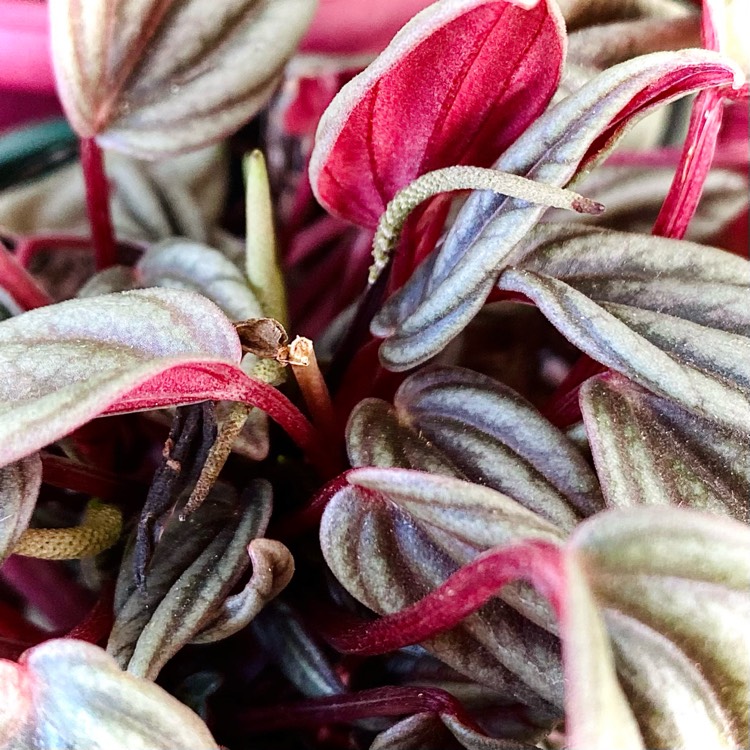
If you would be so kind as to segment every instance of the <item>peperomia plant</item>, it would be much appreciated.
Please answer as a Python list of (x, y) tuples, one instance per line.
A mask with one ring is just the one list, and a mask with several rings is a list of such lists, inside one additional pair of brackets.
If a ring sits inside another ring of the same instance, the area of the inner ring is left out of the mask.
[[(65, 119), (0, 135), (0, 749), (336, 748), (342, 750), (738, 750), (750, 744), (750, 267), (747, 256), (748, 52), (737, 32), (742, 2), (666, 0), (447, 0), (386, 4), (371, 16), (364, 3), (302, 0), (143, 2), (48, 0), (52, 63)], [(0, 0), (0, 39), (10, 38), (28, 0)], [(44, 35), (35, 1), (26, 28)]]

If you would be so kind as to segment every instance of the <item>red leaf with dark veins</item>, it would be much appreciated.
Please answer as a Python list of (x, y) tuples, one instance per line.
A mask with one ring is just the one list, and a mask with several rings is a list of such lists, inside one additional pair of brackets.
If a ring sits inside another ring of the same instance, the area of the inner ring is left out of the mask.
[(546, 107), (557, 86), (564, 58), (565, 42), (563, 21), (556, 7), (547, 2), (511, 2), (507, 0), (441, 0), (409, 22), (375, 62), (343, 88), (321, 119), (310, 167), (310, 177), (317, 199), (332, 213), (364, 226), (375, 227), (389, 200), (419, 175), (444, 166), (459, 164), (490, 165)]

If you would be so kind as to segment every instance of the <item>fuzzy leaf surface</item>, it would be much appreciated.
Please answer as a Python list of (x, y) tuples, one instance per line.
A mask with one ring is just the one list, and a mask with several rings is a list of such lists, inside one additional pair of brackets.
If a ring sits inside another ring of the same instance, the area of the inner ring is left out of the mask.
[[(486, 192), (474, 192), (464, 204), (443, 245), (428, 256), (406, 285), (386, 303), (371, 325), (372, 334), (386, 339), (380, 350), (381, 361), (391, 370), (405, 370), (425, 361), (437, 353), (464, 328), (482, 306), (500, 270), (515, 260), (515, 249), (541, 217), (544, 208)], [(698, 90), (738, 85), (742, 79), (738, 69), (725, 57), (703, 50), (682, 50), (641, 56), (606, 70), (537, 119), (494, 165), (497, 169), (563, 188), (581, 171), (590, 168), (611, 149), (621, 133), (654, 108)]]
[[(381, 614), (395, 613), (414, 603), (445, 580), (463, 563), (475, 558), (483, 549), (521, 539), (534, 538), (561, 544), (563, 534), (549, 522), (496, 491), (453, 478), (402, 469), (361, 468), (347, 474), (348, 485), (335, 494), (327, 506), (321, 525), (321, 546), (328, 565), (345, 588), (365, 606)], [(539, 695), (546, 701), (560, 706), (562, 682), (556, 638), (503, 601), (495, 598), (456, 628), (422, 644), (434, 655), (470, 678), (533, 705), (539, 705)], [(512, 603), (545, 626), (552, 617), (537, 597), (520, 588)]]
[(750, 261), (720, 250), (680, 241), (592, 229), (546, 227), (537, 233), (522, 262), (501, 274), (499, 288), (519, 292), (530, 298), (563, 335), (594, 359), (662, 397), (670, 399), (697, 416), (707, 418), (728, 429), (748, 434), (750, 422)]
[(747, 626), (750, 609), (750, 528), (741, 522), (684, 509), (654, 507), (611, 511), (584, 522), (571, 537), (571, 552), (584, 571), (588, 584), (603, 615), (613, 644), (620, 682), (639, 720), (645, 747), (667, 747), (679, 750), (745, 747), (749, 739), (747, 697), (750, 692), (750, 636)]
[(321, 118), (310, 166), (311, 183), (319, 201), (332, 213), (363, 226), (375, 227), (390, 198), (422, 173), (456, 164), (487, 165), (512, 143), (545, 108), (559, 82), (564, 54), (564, 25), (555, 4), (543, 0), (439, 0), (406, 24), (376, 61), (341, 90)]
[(164, 531), (146, 574), (144, 588), (134, 586), (132, 554), (125, 557), (121, 569), (116, 596), (117, 615), (107, 648), (121, 666), (136, 676), (155, 679), (163, 665), (187, 643), (194, 639), (206, 626), (212, 627), (221, 613), (231, 589), (250, 564), (246, 548), (258, 536), (264, 533), (271, 513), (271, 488), (267, 483), (258, 481), (248, 488), (241, 503), (223, 494), (183, 522), (174, 519)]
[(257, 538), (250, 541), (246, 548), (252, 565), (252, 577), (241, 591), (225, 599), (216, 616), (192, 639), (192, 643), (210, 643), (232, 635), (248, 625), (266, 605), (286, 587), (294, 574), (294, 560), (286, 546), (276, 540)]
[(0, 747), (4, 750), (44, 750), (63, 747), (77, 750), (219, 750), (204, 722), (189, 709), (154, 683), (122, 672), (113, 659), (97, 646), (71, 638), (48, 641), (26, 652), (17, 663), (0, 660)]
[(500, 587), (521, 576), (530, 580), (552, 601), (559, 616), (566, 681), (566, 725), (568, 746), (588, 750), (610, 747), (627, 750), (661, 747), (679, 750), (732, 749), (748, 745), (747, 695), (750, 688), (750, 637), (746, 626), (750, 608), (750, 528), (744, 523), (691, 510), (667, 507), (640, 507), (603, 512), (580, 524), (564, 548), (536, 540), (488, 550), (413, 604), (375, 622), (351, 627), (335, 635), (334, 642), (349, 653), (381, 653), (419, 641), (430, 642), (449, 633), (493, 599)]
[(158, 243), (147, 250), (135, 266), (135, 277), (139, 286), (146, 287), (156, 286), (191, 290), (200, 293), (218, 305), (231, 321), (239, 321), (263, 317), (261, 306), (238, 267), (221, 252), (208, 246), (180, 239), (174, 239)]
[(306, 420), (278, 391), (245, 375), (239, 367), (241, 347), (233, 327), (217, 306), (201, 296), (183, 290), (151, 289), (73, 300), (35, 310), (0, 323), (0, 370), (5, 374), (0, 385), (0, 463), (6, 464), (25, 456), (67, 434), (96, 416), (210, 400), (235, 400), (256, 405), (286, 426), (294, 438), (312, 447), (312, 430)]
[(50, 5), (51, 40), (57, 86), (67, 117), (81, 138), (97, 137), (104, 146), (143, 158), (155, 158), (192, 149), (217, 141), (240, 127), (265, 104), (311, 18), (315, 3), (310, 0), (232, 0), (218, 6), (210, 0), (136, 0), (96, 3), (93, 7), (78, 0), (51, 0)]
[(509, 388), (486, 376), (459, 367), (432, 367), (420, 371), (406, 379), (395, 395), (393, 408), (378, 399), (367, 399), (353, 410), (347, 430), (347, 444), (351, 465), (410, 468), (459, 477), (503, 493), (562, 528), (570, 531), (580, 519), (595, 512), (603, 505), (596, 477), (575, 445), (559, 430), (552, 425), (530, 404)]
[(28, 526), (35, 506), (41, 485), (42, 469), (40, 454), (36, 453), (0, 469), (0, 565), (11, 554), (17, 542)]
[(717, 425), (711, 420), (696, 416), (665, 399), (648, 392), (618, 374), (590, 379), (581, 389), (581, 408), (589, 442), (608, 505), (615, 507), (627, 507), (640, 504), (686, 506), (736, 518), (742, 521), (750, 521), (750, 454), (747, 448), (747, 437)]

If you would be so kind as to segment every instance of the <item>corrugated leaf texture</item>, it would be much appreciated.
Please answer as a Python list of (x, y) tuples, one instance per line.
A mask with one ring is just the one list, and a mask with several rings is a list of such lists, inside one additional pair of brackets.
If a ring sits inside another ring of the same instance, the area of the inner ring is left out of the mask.
[(0, 366), (6, 375), (0, 384), (0, 463), (10, 463), (60, 438), (91, 419), (106, 414), (212, 400), (237, 400), (257, 406), (285, 425), (295, 440), (315, 451), (311, 425), (282, 394), (269, 386), (246, 376), (239, 367), (241, 347), (233, 326), (216, 305), (198, 294), (181, 290), (147, 289), (69, 301), (34, 310), (0, 323)]
[[(241, 502), (229, 488), (220, 485), (203, 505), (184, 522), (174, 518), (166, 527), (157, 545), (141, 587), (135, 584), (133, 552), (135, 548), (132, 544), (121, 565), (115, 600), (116, 618), (107, 648), (123, 668), (140, 677), (155, 679), (162, 666), (186, 644), (203, 635), (202, 641), (217, 640), (230, 634), (226, 606), (238, 601), (228, 595), (250, 564), (247, 547), (266, 529), (271, 511), (271, 487), (259, 479), (248, 487)], [(214, 632), (215, 638), (205, 637), (205, 631), (216, 631), (221, 624), (225, 632)], [(241, 628), (248, 620), (239, 622)]]
[(41, 485), (42, 471), (42, 463), (39, 454), (35, 453), (19, 461), (0, 468), (0, 565), (10, 553), (11, 554), (16, 543), (28, 526), (34, 509)]
[[(501, 268), (513, 262), (520, 243), (542, 215), (544, 208), (485, 192), (475, 192), (463, 206), (444, 243), (419, 266), (407, 284), (387, 302), (371, 325), (372, 334), (386, 339), (380, 350), (381, 361), (392, 370), (405, 370), (423, 362), (440, 351), (471, 320), (484, 303)], [(575, 175), (603, 157), (627, 128), (656, 107), (697, 90), (719, 87), (729, 90), (741, 80), (741, 74), (728, 59), (701, 49), (645, 55), (607, 69), (537, 119), (494, 165), (498, 169), (560, 187), (569, 183)]]
[(69, 120), (81, 138), (97, 137), (103, 145), (143, 158), (155, 158), (199, 147), (228, 135), (249, 119), (267, 102), (281, 75), (283, 66), (294, 51), (316, 7), (312, 0), (233, 0), (217, 4), (211, 0), (120, 0), (91, 4), (76, 0), (50, 0), (50, 23), (54, 65), (59, 93)]
[(588, 381), (581, 390), (581, 408), (588, 438), (608, 505), (618, 507), (626, 507), (640, 504), (688, 506), (746, 521), (750, 520), (750, 454), (747, 436), (718, 425), (712, 420), (694, 415), (670, 401), (656, 396), (619, 375), (611, 374)]
[(609, 233), (604, 230), (548, 227), (539, 230), (519, 265), (502, 273), (498, 287), (527, 295), (566, 337), (595, 360), (624, 375), (655, 394), (675, 402), (697, 416), (707, 418), (725, 428), (747, 435), (750, 423), (750, 262), (740, 257), (702, 245), (625, 233)]
[(406, 380), (395, 395), (393, 407), (379, 399), (368, 399), (359, 404), (352, 413), (347, 430), (347, 445), (351, 465), (410, 468), (459, 477), (504, 493), (566, 530), (571, 530), (580, 519), (603, 507), (597, 479), (577, 447), (559, 430), (552, 425), (530, 404), (509, 388), (486, 376), (458, 367), (432, 367), (417, 372)]
[(0, 659), (0, 747), (4, 750), (46, 750), (63, 747), (73, 750), (219, 750), (204, 722), (187, 707), (152, 682), (121, 672), (114, 660), (98, 647), (82, 641), (60, 639), (48, 641), (26, 652), (17, 663)]

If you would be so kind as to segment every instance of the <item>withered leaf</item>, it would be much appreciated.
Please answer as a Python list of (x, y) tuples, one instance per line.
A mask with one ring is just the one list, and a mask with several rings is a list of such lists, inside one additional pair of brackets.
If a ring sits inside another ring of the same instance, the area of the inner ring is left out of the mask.
[(219, 484), (200, 508), (185, 521), (174, 518), (166, 527), (146, 575), (144, 588), (136, 586), (132, 574), (133, 546), (123, 560), (115, 598), (116, 619), (107, 648), (121, 666), (136, 675), (154, 678), (166, 661), (220, 616), (228, 595), (249, 565), (248, 545), (265, 531), (271, 513), (271, 488), (266, 482), (258, 480), (251, 483), (239, 502), (232, 491)]

